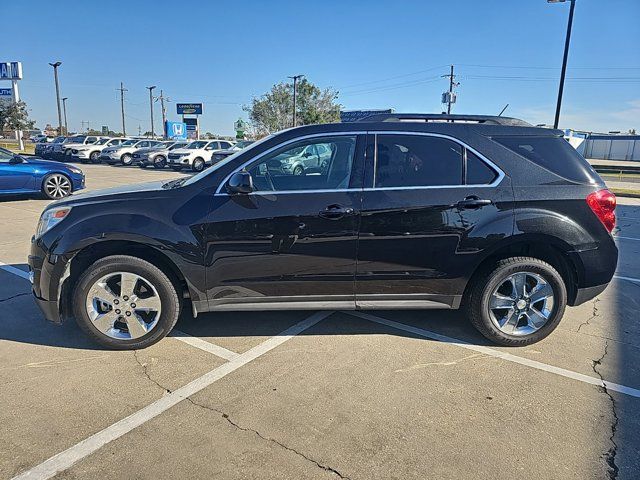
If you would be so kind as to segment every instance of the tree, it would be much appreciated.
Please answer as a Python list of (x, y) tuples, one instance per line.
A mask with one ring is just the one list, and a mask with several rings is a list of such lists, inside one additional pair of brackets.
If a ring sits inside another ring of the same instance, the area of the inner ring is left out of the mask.
[[(258, 135), (272, 133), (292, 126), (293, 118), (293, 84), (282, 82), (273, 86), (270, 91), (258, 98), (254, 98), (251, 104), (242, 108), (248, 113), (253, 129)], [(297, 85), (297, 121), (298, 125), (338, 122), (340, 118), (340, 111), (341, 105), (337, 102), (338, 92), (331, 88), (321, 89), (304, 78)]]
[(30, 120), (29, 121), (26, 103), (22, 101), (16, 103), (12, 102), (0, 102), (0, 131), (13, 131), (17, 130), (26, 131), (33, 129), (36, 121)]

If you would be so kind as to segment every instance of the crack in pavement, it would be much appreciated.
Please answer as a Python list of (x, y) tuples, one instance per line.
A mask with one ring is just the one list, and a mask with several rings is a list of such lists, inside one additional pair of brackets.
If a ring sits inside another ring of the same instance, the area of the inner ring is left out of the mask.
[(258, 431), (250, 428), (241, 426), (230, 418), (229, 415), (215, 408), (204, 405), (196, 402), (191, 398), (187, 396), (187, 400), (193, 405), (212, 412), (220, 414), (230, 425), (239, 430), (252, 433), (264, 440), (275, 444), (286, 450), (295, 454), (314, 464), (318, 467), (337, 476), (342, 479), (350, 480), (350, 477), (344, 475), (337, 470), (329, 466), (322, 464), (293, 448), (286, 445), (275, 439), (265, 436)]
[(592, 320), (599, 316), (597, 304), (600, 302), (600, 298), (596, 297), (593, 302), (593, 307), (592, 316), (590, 317), (584, 322), (578, 326), (577, 331), (579, 334), (581, 329), (581, 328), (590, 324), (591, 320)]
[(134, 357), (136, 361), (141, 368), (144, 375), (148, 380), (157, 386), (161, 389), (166, 393), (170, 393), (173, 392), (169, 389), (163, 386), (149, 375), (147, 368), (148, 364), (146, 363), (142, 363), (139, 358), (138, 355), (138, 350), (134, 350), (133, 353), (134, 353)]
[(31, 292), (27, 292), (18, 294), (2, 299), (0, 299), (0, 303), (3, 302), (19, 297), (27, 295), (31, 295)]
[[(611, 427), (611, 434), (609, 438), (612, 446), (603, 456), (607, 464), (608, 470), (608, 478), (611, 480), (617, 479), (619, 472), (619, 468), (615, 463), (618, 446), (614, 438), (616, 433), (619, 420), (619, 418), (617, 414), (615, 400), (605, 385), (600, 387), (602, 390), (610, 399), (612, 408), (613, 420)], [(604, 381), (603, 377), (598, 370), (597, 366), (601, 365), (608, 352), (608, 341), (606, 341), (603, 355), (597, 360), (592, 360), (592, 369), (600, 379)]]

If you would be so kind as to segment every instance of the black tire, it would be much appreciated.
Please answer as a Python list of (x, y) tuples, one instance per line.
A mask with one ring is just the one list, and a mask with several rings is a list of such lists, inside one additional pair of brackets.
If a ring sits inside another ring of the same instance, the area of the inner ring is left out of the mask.
[(299, 176), (304, 174), (304, 168), (301, 166), (299, 165), (295, 167), (293, 171), (293, 175)]
[(200, 172), (204, 170), (205, 166), (205, 162), (202, 158), (198, 157), (199, 158), (194, 159), (191, 169), (196, 172)]
[(155, 157), (154, 156), (153, 163), (154, 168), (159, 169), (164, 169), (166, 165), (166, 159), (163, 155), (159, 155)]
[[(500, 260), (474, 277), (464, 300), (464, 307), (467, 316), (475, 328), (488, 339), (498, 344), (506, 346), (523, 346), (538, 342), (550, 334), (558, 325), (564, 313), (567, 301), (567, 290), (563, 278), (553, 266), (539, 259), (530, 257), (512, 257)], [(519, 272), (529, 272), (539, 275), (551, 286), (554, 298), (554, 305), (546, 323), (533, 333), (521, 335), (511, 335), (504, 332), (492, 321), (489, 307), (489, 303), (492, 293), (508, 276)]]
[(127, 166), (128, 166), (132, 165), (133, 161), (131, 154), (126, 153), (121, 156), (121, 161), (122, 165)]
[[(73, 291), (73, 311), (75, 319), (80, 328), (95, 342), (107, 348), (117, 350), (131, 350), (145, 348), (156, 343), (167, 335), (174, 327), (179, 317), (181, 306), (176, 287), (164, 273), (151, 263), (136, 257), (124, 255), (114, 255), (100, 259), (87, 268), (78, 280)], [(119, 271), (133, 273), (141, 276), (150, 281), (157, 291), (160, 298), (161, 306), (160, 318), (154, 328), (146, 334), (134, 339), (118, 339), (107, 336), (95, 327), (88, 314), (85, 305), (87, 295), (93, 284), (103, 276)]]
[(100, 153), (99, 151), (95, 151), (90, 153), (89, 160), (90, 163), (99, 163), (99, 159)]

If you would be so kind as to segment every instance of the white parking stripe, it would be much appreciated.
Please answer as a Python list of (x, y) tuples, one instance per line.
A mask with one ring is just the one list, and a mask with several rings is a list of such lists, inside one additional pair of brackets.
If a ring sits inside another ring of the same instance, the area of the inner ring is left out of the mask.
[(521, 357), (486, 347), (469, 343), (464, 341), (419, 328), (404, 324), (366, 313), (356, 311), (354, 312), (343, 312), (357, 317), (411, 333), (419, 336), (446, 343), (504, 360), (551, 373), (582, 382), (602, 387), (628, 395), (633, 397), (640, 398), (640, 390), (627, 386), (614, 383), (590, 376), (575, 372), (551, 365)]
[(625, 280), (636, 283), (640, 283), (640, 278), (629, 277), (625, 276), (615, 275), (614, 276), (613, 278), (623, 280)]
[(184, 332), (175, 329), (171, 332), (170, 336), (194, 347), (228, 360), (234, 360), (239, 354), (220, 346), (201, 339), (201, 338), (192, 336)]
[(105, 445), (115, 440), (159, 415), (189, 397), (211, 385), (222, 378), (277, 347), (329, 316), (335, 312), (318, 312), (305, 319), (248, 351), (238, 355), (232, 360), (220, 366), (180, 388), (164, 396), (158, 400), (114, 424), (98, 432), (84, 440), (27, 471), (18, 475), (13, 479), (48, 479), (69, 468), (79, 461), (93, 453)]
[(0, 270), (3, 270), (18, 276), (24, 279), (29, 280), (29, 272), (22, 270), (12, 266), (0, 261)]
[(631, 237), (621, 236), (620, 236), (617, 235), (612, 238), (617, 239), (621, 239), (631, 241), (640, 241), (640, 238)]

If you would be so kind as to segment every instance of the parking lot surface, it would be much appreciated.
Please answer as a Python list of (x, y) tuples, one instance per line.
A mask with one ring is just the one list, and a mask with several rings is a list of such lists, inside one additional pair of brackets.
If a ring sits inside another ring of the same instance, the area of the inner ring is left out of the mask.
[[(110, 352), (90, 343), (72, 322), (58, 327), (45, 322), (31, 297), (26, 262), (30, 239), (46, 200), (14, 197), (0, 203), (0, 478), (165, 478), (319, 479), (426, 478), (640, 479), (640, 200), (619, 199), (617, 241), (621, 252), (617, 276), (604, 294), (579, 307), (569, 308), (556, 332), (542, 342), (521, 349), (490, 346), (457, 311), (286, 312), (202, 313), (196, 320), (184, 313), (173, 335), (148, 349), (134, 352)], [(88, 189), (177, 177), (175, 172), (85, 165)]]

